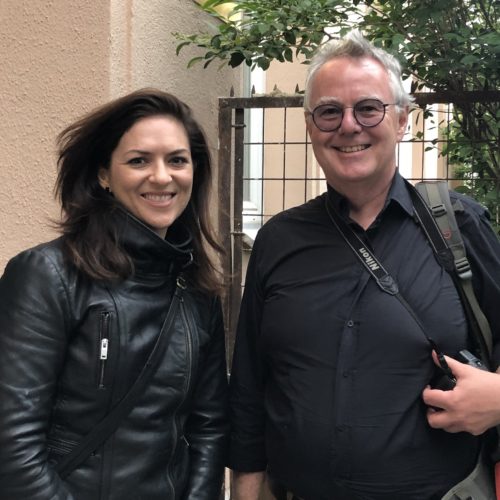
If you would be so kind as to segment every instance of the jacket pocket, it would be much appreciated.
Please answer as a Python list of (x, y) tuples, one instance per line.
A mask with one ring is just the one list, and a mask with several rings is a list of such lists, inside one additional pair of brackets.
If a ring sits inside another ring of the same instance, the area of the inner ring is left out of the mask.
[(100, 316), (99, 328), (98, 347), (97, 353), (98, 353), (97, 383), (98, 389), (106, 389), (105, 377), (106, 373), (106, 368), (110, 346), (109, 345), (110, 324), (111, 314), (105, 310)]
[(63, 457), (71, 452), (78, 444), (74, 441), (66, 440), (59, 438), (49, 438), (47, 441), (47, 448), (49, 460), (49, 463), (54, 464), (58, 463)]

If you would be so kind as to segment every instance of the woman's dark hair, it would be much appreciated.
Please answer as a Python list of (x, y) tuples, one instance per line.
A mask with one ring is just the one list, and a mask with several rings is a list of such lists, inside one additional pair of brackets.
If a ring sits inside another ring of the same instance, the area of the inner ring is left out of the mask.
[(58, 174), (55, 191), (62, 207), (63, 219), (59, 224), (62, 231), (67, 255), (72, 263), (80, 270), (92, 278), (100, 280), (122, 279), (133, 273), (133, 265), (128, 255), (119, 245), (111, 215), (116, 206), (116, 201), (99, 185), (98, 174), (100, 168), (109, 168), (112, 154), (124, 134), (139, 120), (150, 116), (167, 115), (179, 121), (184, 127), (188, 136), (194, 168), (192, 195), (189, 204), (178, 220), (186, 225), (193, 235), (194, 262), (187, 271), (188, 278), (201, 289), (214, 292), (220, 290), (220, 276), (205, 247), (204, 242), (217, 251), (223, 251), (217, 241), (209, 219), (209, 195), (212, 177), (210, 154), (204, 132), (193, 117), (189, 107), (173, 95), (156, 89), (145, 88), (103, 105), (69, 126), (58, 137), (59, 154), (58, 159)]

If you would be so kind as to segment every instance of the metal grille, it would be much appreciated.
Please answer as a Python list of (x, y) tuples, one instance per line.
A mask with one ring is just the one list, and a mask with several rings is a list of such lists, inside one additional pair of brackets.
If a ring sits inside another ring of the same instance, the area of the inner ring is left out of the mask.
[[(303, 95), (285, 96), (259, 96), (247, 98), (220, 98), (219, 103), (219, 135), (220, 139), (219, 160), (219, 230), (223, 244), (227, 252), (223, 262), (223, 269), (226, 276), (230, 277), (228, 289), (224, 303), (226, 326), (227, 351), (231, 357), (234, 341), (234, 334), (241, 295), (245, 263), (252, 246), (253, 238), (259, 227), (275, 214), (287, 208), (301, 204), (326, 190), (326, 184), (321, 170), (315, 159), (307, 136), (303, 111)], [(448, 93), (423, 93), (414, 95), (417, 108), (410, 114), (409, 131), (397, 148), (397, 161), (402, 175), (410, 181), (426, 179), (447, 179), (452, 187), (464, 182), (455, 173), (446, 156), (439, 154), (446, 142), (442, 129), (450, 126), (452, 103), (465, 98), (469, 102), (481, 102), (486, 94), (471, 92), (467, 95)], [(489, 100), (498, 100), (499, 92), (485, 97)], [(432, 111), (432, 116), (428, 117), (428, 111)]]

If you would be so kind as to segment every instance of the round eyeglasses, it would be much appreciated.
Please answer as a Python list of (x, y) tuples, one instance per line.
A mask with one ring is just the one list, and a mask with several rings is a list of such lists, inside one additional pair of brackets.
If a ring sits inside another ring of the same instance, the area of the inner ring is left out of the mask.
[(313, 121), (317, 128), (324, 132), (330, 132), (335, 131), (340, 128), (344, 115), (345, 109), (353, 109), (353, 116), (358, 124), (364, 127), (376, 127), (384, 118), (387, 106), (397, 104), (395, 103), (384, 103), (377, 99), (365, 99), (357, 103), (353, 106), (347, 106), (343, 107), (332, 103), (324, 104), (317, 106), (311, 113)]

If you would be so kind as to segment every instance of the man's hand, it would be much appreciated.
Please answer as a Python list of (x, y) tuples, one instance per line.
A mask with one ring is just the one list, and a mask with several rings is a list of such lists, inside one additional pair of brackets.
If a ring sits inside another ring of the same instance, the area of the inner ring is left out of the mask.
[(246, 473), (238, 472), (234, 471), (231, 483), (231, 496), (232, 500), (259, 500), (260, 494), (265, 476), (264, 472)]
[[(500, 374), (488, 372), (462, 363), (446, 356), (444, 357), (457, 381), (455, 388), (449, 391), (444, 391), (427, 387), (423, 392), (423, 400), (429, 407), (427, 414), (428, 423), (431, 427), (444, 430), (453, 433), (464, 431), (474, 435), (479, 435), (500, 423)], [(434, 362), (438, 365), (437, 357), (433, 351)]]

